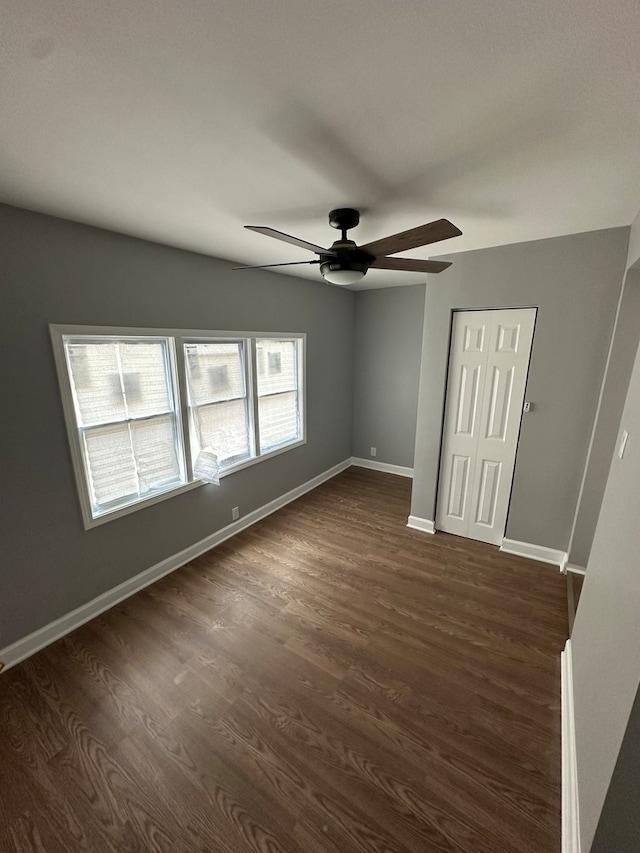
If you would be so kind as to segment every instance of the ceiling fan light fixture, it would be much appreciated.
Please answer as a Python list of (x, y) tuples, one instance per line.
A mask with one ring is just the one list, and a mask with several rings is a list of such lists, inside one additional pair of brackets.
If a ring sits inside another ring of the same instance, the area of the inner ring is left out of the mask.
[(321, 256), (320, 271), (325, 280), (330, 283), (341, 286), (346, 286), (356, 283), (362, 279), (368, 270), (371, 260), (368, 256), (358, 250), (355, 244), (348, 245), (342, 242), (335, 242), (331, 248), (337, 255), (331, 256)]
[(341, 286), (345, 286), (356, 283), (364, 277), (366, 270), (343, 268), (331, 269), (321, 270), (324, 279), (330, 283)]

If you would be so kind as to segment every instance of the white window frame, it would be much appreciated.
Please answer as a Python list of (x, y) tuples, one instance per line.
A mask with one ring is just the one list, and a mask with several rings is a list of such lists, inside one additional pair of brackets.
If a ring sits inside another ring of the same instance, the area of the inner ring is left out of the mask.
[[(307, 443), (306, 399), (306, 333), (167, 329), (50, 324), (50, 332), (72, 462), (85, 530), (90, 529), (206, 484), (193, 477), (193, 465), (189, 399), (184, 354), (184, 343), (206, 342), (246, 341), (247, 362), (246, 367), (246, 379), (252, 450), (255, 455), (220, 471), (221, 478), (298, 447)], [(64, 346), (64, 336), (122, 340), (128, 338), (167, 339), (176, 415), (176, 426), (179, 444), (179, 458), (184, 468), (186, 482), (94, 516), (76, 416), (73, 395)], [(264, 453), (260, 453), (256, 357), (256, 341), (263, 339), (297, 341), (298, 398), (301, 438)]]
[[(180, 350), (183, 381), (180, 387), (184, 388), (183, 399), (189, 411), (186, 372), (184, 361), (184, 345), (188, 343), (214, 343), (244, 339), (247, 343), (247, 391), (249, 411), (249, 427), (253, 434), (252, 444), (253, 456), (220, 471), (221, 478), (307, 443), (306, 404), (306, 333), (236, 332), (208, 332), (190, 333), (182, 331), (176, 338), (176, 348)], [(265, 452), (260, 452), (260, 442), (258, 408), (256, 341), (265, 339), (292, 341), (297, 342), (298, 384), (298, 398), (301, 438)], [(187, 412), (187, 433), (189, 437), (190, 411)], [(193, 453), (191, 440), (189, 440), (190, 449)]]
[[(191, 337), (183, 336), (178, 339), (183, 361), (185, 347), (190, 344), (242, 343), (243, 347), (245, 391), (247, 404), (247, 421), (250, 455), (248, 459), (244, 459), (221, 469), (220, 476), (224, 476), (229, 473), (256, 461), (259, 449), (256, 445), (257, 428), (255, 407), (253, 403), (253, 382), (254, 367), (253, 344), (251, 338), (244, 336), (233, 337), (230, 333), (225, 336), (209, 337)], [(188, 431), (190, 451), (193, 456), (196, 450), (194, 436), (196, 431), (194, 414), (193, 409), (200, 407), (196, 404), (192, 403), (186, 366), (185, 364), (185, 374), (184, 395), (187, 401), (188, 415)]]
[[(257, 357), (257, 342), (263, 340), (279, 340), (296, 342), (296, 336), (288, 335), (256, 335), (252, 341), (252, 365), (254, 369), (254, 387), (253, 391), (254, 409), (254, 422), (256, 423), (255, 438), (257, 444), (256, 452), (263, 457), (274, 455), (289, 448), (293, 444), (298, 442), (286, 442), (276, 445), (265, 451), (261, 451), (261, 446), (259, 424), (259, 403)], [(304, 397), (304, 388), (307, 382), (304, 382), (300, 365), (304, 365), (304, 358), (302, 350), (302, 342), (297, 340), (296, 352), (297, 384), (297, 395), (301, 433), (306, 437), (305, 420), (305, 413), (306, 409)], [(276, 392), (265, 396), (275, 396), (279, 393), (287, 392)]]

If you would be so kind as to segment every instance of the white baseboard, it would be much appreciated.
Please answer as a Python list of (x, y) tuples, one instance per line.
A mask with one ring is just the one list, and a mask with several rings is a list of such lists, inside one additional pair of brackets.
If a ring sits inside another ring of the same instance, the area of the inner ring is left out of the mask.
[(575, 574), (582, 575), (586, 575), (586, 568), (573, 564), (567, 563), (565, 567), (565, 572)]
[(435, 534), (435, 528), (434, 523), (432, 520), (410, 515), (408, 518), (407, 527), (431, 534)]
[(504, 538), (500, 547), (500, 551), (534, 560), (555, 565), (559, 567), (561, 571), (565, 571), (567, 565), (568, 557), (567, 552), (533, 544)]
[(355, 457), (351, 457), (351, 465), (377, 471), (393, 474), (409, 478), (413, 478), (414, 473), (413, 468), (385, 463), (370, 459)]
[(3, 672), (15, 665), (154, 582), (259, 521), (350, 467), (352, 459), (347, 459), (236, 521), (155, 565), (23, 638), (0, 650), (0, 660), (5, 664)]
[(567, 640), (564, 650), (561, 654), (561, 684), (562, 774), (562, 853), (580, 853), (581, 847), (580, 841), (575, 732), (571, 641)]

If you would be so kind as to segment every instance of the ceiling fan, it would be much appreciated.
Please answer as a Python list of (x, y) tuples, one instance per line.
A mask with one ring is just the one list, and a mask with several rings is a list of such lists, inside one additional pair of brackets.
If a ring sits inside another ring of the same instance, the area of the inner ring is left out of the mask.
[(458, 228), (445, 218), (360, 246), (347, 237), (347, 231), (357, 226), (360, 218), (359, 210), (348, 208), (339, 208), (329, 212), (329, 225), (341, 231), (341, 238), (333, 243), (330, 248), (325, 248), (266, 226), (244, 226), (249, 229), (308, 250), (319, 256), (317, 260), (239, 267), (233, 269), (260, 269), (301, 264), (319, 264), (321, 274), (327, 282), (337, 285), (351, 285), (362, 279), (369, 268), (434, 273), (438, 273), (450, 266), (450, 262), (387, 257), (397, 253), (462, 235)]

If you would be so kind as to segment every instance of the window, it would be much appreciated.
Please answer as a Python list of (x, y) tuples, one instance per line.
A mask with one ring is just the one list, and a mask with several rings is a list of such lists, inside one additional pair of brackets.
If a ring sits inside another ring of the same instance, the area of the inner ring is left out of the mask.
[(216, 453), (223, 475), (304, 443), (304, 335), (264, 335), (87, 328), (52, 326), (51, 331), (72, 455), (85, 526), (90, 527), (202, 484), (194, 479), (192, 463), (202, 449), (210, 448)]
[(190, 430), (193, 458), (205, 447), (211, 447), (218, 457), (218, 462), (222, 470), (250, 458), (255, 454), (250, 425), (248, 386), (245, 367), (246, 363), (246, 341), (219, 342), (188, 342), (184, 344), (186, 371), (188, 383), (190, 414)]
[(260, 450), (264, 453), (299, 439), (301, 434), (300, 403), (298, 368), (299, 360), (296, 340), (260, 339), (256, 341), (258, 371), (257, 376), (258, 412), (260, 439)]
[[(184, 348), (190, 415), (189, 424), (193, 459), (203, 449), (209, 447), (216, 453), (222, 472), (246, 461), (287, 448), (303, 439), (302, 397), (301, 390), (302, 337), (286, 338), (278, 336), (231, 340), (186, 340)], [(256, 380), (254, 395), (253, 376)]]
[(115, 338), (63, 335), (62, 341), (74, 411), (78, 443), (85, 475), (86, 497), (94, 518), (186, 483), (185, 467), (176, 401), (174, 373), (168, 338), (142, 337)]

